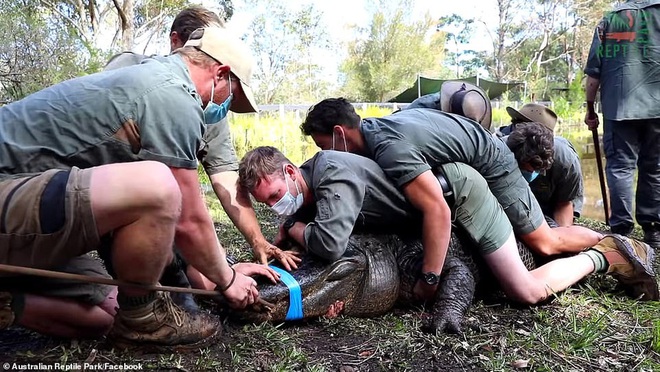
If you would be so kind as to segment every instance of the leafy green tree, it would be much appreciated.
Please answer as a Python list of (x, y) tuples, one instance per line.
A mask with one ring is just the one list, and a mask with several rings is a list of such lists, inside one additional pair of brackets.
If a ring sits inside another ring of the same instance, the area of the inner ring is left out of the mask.
[[(122, 50), (133, 50), (136, 40), (150, 40), (166, 32), (173, 17), (182, 9), (190, 5), (190, 0), (79, 0), (75, 1), (65, 0), (39, 0), (40, 5), (57, 15), (58, 22), (74, 29), (85, 44), (100, 48), (108, 32), (113, 33), (111, 48)], [(232, 17), (234, 10), (232, 0), (218, 0), (219, 14), (226, 20)]]
[(75, 31), (66, 26), (60, 26), (51, 12), (43, 8), (37, 0), (0, 0), (0, 99), (6, 102), (20, 99), (29, 94), (60, 81), (93, 71), (98, 69), (99, 61), (106, 58), (97, 50), (86, 47)]
[(257, 68), (254, 74), (256, 99), (260, 104), (280, 103), (317, 101), (320, 92), (327, 90), (327, 85), (322, 78), (322, 67), (316, 62), (315, 55), (331, 47), (326, 25), (322, 24), (322, 13), (311, 3), (297, 8), (286, 0), (252, 0), (247, 4), (255, 16), (250, 25), (246, 37), (257, 60)]
[(444, 52), (444, 39), (440, 37), (428, 38), (428, 34), (435, 31), (435, 24), (428, 15), (423, 20), (413, 21), (408, 19), (406, 9), (411, 8), (410, 1), (403, 1), (393, 10), (388, 10), (387, 2), (381, 1), (380, 6), (373, 16), (366, 38), (356, 40), (349, 45), (348, 56), (340, 68), (346, 79), (344, 90), (346, 96), (354, 100), (376, 102), (384, 101), (403, 89), (409, 86), (419, 73), (426, 75), (436, 75), (441, 69), (440, 60)]
[[(175, 15), (190, 3), (186, 0), (31, 0), (0, 0), (0, 89), (3, 101), (12, 101), (57, 82), (84, 74), (99, 71), (113, 52), (133, 49), (137, 40), (147, 44), (155, 36), (165, 36)], [(217, 2), (223, 8), (222, 15), (227, 20), (233, 13), (233, 3), (229, 0), (221, 0)], [(112, 37), (112, 43), (107, 43), (108, 35)]]

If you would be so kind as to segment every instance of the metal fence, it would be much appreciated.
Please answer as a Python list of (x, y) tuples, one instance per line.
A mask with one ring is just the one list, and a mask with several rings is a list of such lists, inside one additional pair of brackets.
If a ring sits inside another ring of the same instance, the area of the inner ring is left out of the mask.
[[(259, 110), (263, 112), (273, 112), (278, 111), (284, 113), (284, 112), (299, 111), (306, 112), (313, 104), (271, 104), (269, 105), (260, 105)], [(365, 109), (368, 107), (391, 108), (393, 112), (398, 109), (407, 107), (410, 103), (384, 103), (362, 102), (360, 103), (353, 103), (353, 107)], [(491, 101), (492, 108), (497, 109), (504, 108), (508, 106), (519, 108), (527, 102), (517, 101), (509, 101), (505, 102), (497, 100), (495, 101)], [(535, 103), (541, 104), (553, 109), (555, 104), (551, 101), (536, 101)], [(595, 102), (596, 110), (599, 111), (599, 103)]]

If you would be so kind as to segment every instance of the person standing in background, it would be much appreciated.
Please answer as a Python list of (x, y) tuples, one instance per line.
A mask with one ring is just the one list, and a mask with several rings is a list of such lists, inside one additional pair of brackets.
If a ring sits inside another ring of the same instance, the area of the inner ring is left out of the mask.
[(660, 1), (629, 1), (619, 5), (602, 19), (595, 31), (585, 71), (587, 76), (586, 87), (587, 112), (584, 121), (591, 130), (600, 126), (594, 103), (599, 87), (604, 121), (603, 140), (606, 163), (606, 172), (611, 208), (610, 224), (612, 232), (624, 235), (631, 234), (634, 225), (633, 214), (633, 190), (634, 170), (638, 169), (638, 177), (635, 200), (636, 207), (635, 218), (644, 231), (644, 241), (656, 249), (660, 248), (660, 145), (660, 70), (656, 67), (660, 56)]

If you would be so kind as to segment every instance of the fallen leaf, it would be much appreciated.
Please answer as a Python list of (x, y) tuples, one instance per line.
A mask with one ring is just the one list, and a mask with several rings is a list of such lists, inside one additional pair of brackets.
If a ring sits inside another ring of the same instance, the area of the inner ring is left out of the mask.
[(370, 356), (375, 352), (372, 350), (366, 350), (359, 352), (358, 356), (359, 355), (361, 357), (366, 357)]

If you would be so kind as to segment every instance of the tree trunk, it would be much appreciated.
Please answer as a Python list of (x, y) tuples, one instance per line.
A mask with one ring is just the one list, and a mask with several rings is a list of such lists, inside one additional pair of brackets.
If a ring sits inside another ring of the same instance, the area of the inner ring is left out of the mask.
[(122, 36), (121, 41), (121, 49), (127, 51), (131, 50), (134, 44), (134, 34), (135, 30), (133, 21), (134, 17), (134, 0), (124, 0), (122, 5), (118, 0), (112, 0), (117, 10), (119, 19)]

